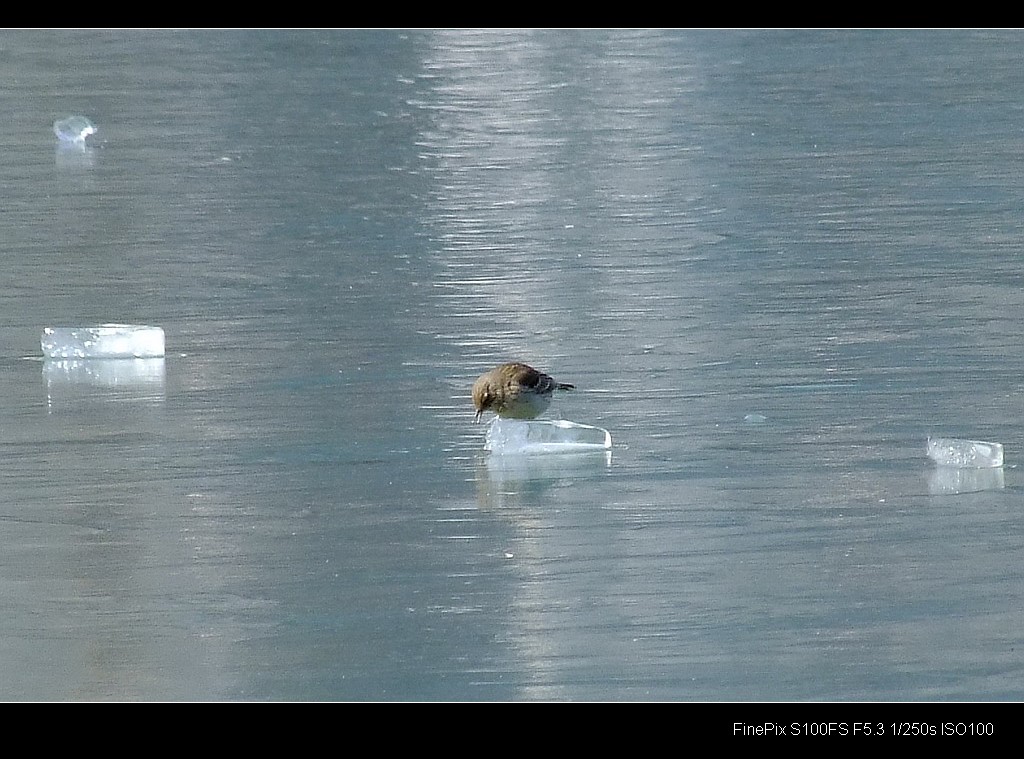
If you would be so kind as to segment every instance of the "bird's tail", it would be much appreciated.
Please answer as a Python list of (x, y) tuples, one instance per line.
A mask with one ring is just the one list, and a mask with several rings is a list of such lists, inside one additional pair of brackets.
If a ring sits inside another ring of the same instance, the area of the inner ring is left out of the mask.
[(576, 390), (575, 385), (566, 383), (557, 383), (555, 387), (559, 390)]

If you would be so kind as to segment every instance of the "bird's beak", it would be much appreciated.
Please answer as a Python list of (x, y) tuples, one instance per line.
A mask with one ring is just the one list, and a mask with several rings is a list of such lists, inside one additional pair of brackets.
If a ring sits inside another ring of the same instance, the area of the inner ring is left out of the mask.
[(481, 409), (476, 412), (474, 420), (475, 423), (479, 423), (483, 410)]

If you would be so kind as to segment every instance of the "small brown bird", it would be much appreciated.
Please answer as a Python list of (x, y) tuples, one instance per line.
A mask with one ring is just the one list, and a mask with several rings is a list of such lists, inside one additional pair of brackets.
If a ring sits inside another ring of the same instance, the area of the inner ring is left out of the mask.
[(506, 363), (495, 368), (482, 375), (473, 383), (472, 396), (476, 412), (475, 421), (479, 421), (484, 411), (489, 410), (504, 418), (525, 419), (535, 418), (549, 406), (554, 390), (574, 390), (575, 385), (557, 382), (550, 376), (522, 363)]

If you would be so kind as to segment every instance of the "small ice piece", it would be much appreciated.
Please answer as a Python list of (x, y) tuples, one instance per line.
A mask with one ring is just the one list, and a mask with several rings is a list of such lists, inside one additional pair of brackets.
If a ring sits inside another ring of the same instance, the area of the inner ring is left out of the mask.
[(86, 116), (75, 115), (62, 119), (56, 120), (53, 125), (53, 131), (61, 143), (84, 145), (86, 138), (97, 133), (97, 128)]
[(104, 324), (99, 326), (81, 327), (48, 327), (43, 330), (41, 345), (44, 357), (50, 359), (163, 358), (165, 351), (165, 339), (163, 330), (158, 327), (121, 324)]
[(940, 466), (964, 468), (988, 468), (1001, 467), (1003, 463), (1003, 444), (983, 441), (946, 438), (933, 438), (929, 437), (927, 441), (927, 455)]
[(579, 453), (589, 451), (601, 451), (610, 449), (612, 445), (610, 433), (605, 429), (564, 420), (521, 420), (496, 417), (489, 426), (486, 436), (484, 448), (492, 453), (505, 454)]

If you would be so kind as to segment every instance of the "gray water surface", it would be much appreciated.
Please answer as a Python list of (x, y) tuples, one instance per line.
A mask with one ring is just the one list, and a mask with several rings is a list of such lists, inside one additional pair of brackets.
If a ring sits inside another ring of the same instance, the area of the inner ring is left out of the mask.
[[(1020, 417), (1023, 369), (1024, 56), (1018, 32), (419, 31), (5, 32), (0, 37), (3, 180), (0, 366), (0, 698), (11, 700), (1018, 700), (1024, 697), (1024, 592)], [(551, 414), (611, 430), (611, 455), (506, 459), (486, 456), (468, 393), (476, 374), (507, 359), (526, 360), (579, 388), (556, 401)], [(162, 365), (122, 371), (44, 365), (38, 343), (43, 326), (112, 321), (162, 325), (169, 350)], [(938, 472), (923, 454), (927, 435), (984, 438), (1005, 444), (1006, 467), (985, 479)], [(73, 113), (88, 116), (100, 129), (84, 150), (58, 150), (51, 123)]]

